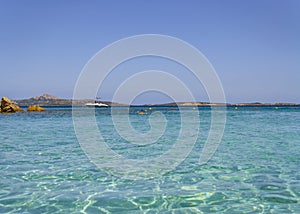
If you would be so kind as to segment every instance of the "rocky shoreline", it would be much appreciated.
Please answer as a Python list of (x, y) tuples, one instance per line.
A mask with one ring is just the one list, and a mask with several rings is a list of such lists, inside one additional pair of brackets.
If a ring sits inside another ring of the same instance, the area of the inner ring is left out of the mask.
[(9, 113), (22, 112), (25, 111), (21, 108), (15, 103), (8, 98), (6, 97), (2, 97), (1, 102), (0, 109), (0, 113)]
[[(8, 113), (24, 112), (24, 110), (14, 102), (8, 98), (6, 97), (2, 97), (0, 105), (0, 113)], [(28, 105), (27, 111), (30, 112), (34, 111), (37, 112), (46, 111), (45, 109), (39, 106), (35, 105), (30, 105), (29, 107)]]

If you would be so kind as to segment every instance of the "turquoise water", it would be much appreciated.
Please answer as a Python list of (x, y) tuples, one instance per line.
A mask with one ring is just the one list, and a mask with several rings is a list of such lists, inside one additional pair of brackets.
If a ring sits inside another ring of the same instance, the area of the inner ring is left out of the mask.
[[(9, 115), (0, 114), (0, 213), (281, 213), (300, 213), (300, 108), (289, 107), (276, 109), (272, 107), (257, 108), (243, 107), (236, 110), (232, 108), (227, 108), (227, 121), (224, 135), (221, 144), (211, 160), (205, 165), (198, 166), (199, 155), (207, 136), (210, 123), (210, 108), (199, 108), (201, 133), (192, 151), (185, 161), (174, 170), (157, 179), (143, 180), (127, 180), (113, 176), (91, 163), (82, 150), (76, 138), (73, 126), (71, 108), (48, 108), (46, 113), (21, 113)], [(108, 109), (96, 109), (96, 116), (99, 128), (108, 145), (117, 152), (129, 158), (155, 157), (160, 155), (171, 147), (179, 133), (180, 115), (178, 110), (169, 107), (152, 109), (160, 111), (165, 114), (168, 124), (166, 131), (156, 144), (140, 147), (130, 144), (122, 139), (114, 129)], [(147, 119), (149, 115), (137, 115), (136, 112), (141, 108), (132, 108), (130, 118), (133, 127), (140, 132), (146, 132), (150, 127)], [(185, 112), (194, 111), (192, 107), (186, 107)], [(120, 108), (120, 114), (125, 110)]]

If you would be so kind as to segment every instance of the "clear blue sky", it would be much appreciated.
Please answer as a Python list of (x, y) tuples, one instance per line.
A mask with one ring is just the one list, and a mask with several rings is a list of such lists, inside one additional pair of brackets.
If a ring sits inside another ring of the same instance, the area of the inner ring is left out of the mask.
[[(204, 1), (198, 0), (178, 1), (174, 0), (166, 1), (155, 0), (151, 1), (104, 1), (36, 0), (0, 0), (0, 96), (7, 96), (14, 99), (30, 97), (44, 93), (48, 93), (66, 98), (71, 98), (74, 86), (82, 68), (91, 57), (102, 48), (117, 40), (126, 37), (145, 33), (170, 35), (186, 41), (196, 47), (208, 58), (215, 68), (222, 82), (228, 102), (250, 102), (254, 101), (269, 102), (283, 101), (300, 103), (300, 0), (252, 0)], [(109, 99), (109, 92), (104, 92), (103, 99)]]

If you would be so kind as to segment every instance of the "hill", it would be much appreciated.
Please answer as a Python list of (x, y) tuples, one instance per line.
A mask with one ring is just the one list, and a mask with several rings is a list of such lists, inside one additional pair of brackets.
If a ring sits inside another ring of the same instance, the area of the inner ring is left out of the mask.
[[(43, 95), (31, 97), (31, 98), (16, 100), (13, 101), (20, 106), (28, 106), (32, 105), (47, 106), (73, 106), (71, 105), (79, 106), (83, 106), (87, 103), (93, 102), (96, 100), (90, 99), (81, 99), (79, 100), (65, 99), (55, 96), (48, 94), (43, 94)], [(127, 106), (127, 105), (105, 101), (101, 101), (101, 102), (111, 106)]]

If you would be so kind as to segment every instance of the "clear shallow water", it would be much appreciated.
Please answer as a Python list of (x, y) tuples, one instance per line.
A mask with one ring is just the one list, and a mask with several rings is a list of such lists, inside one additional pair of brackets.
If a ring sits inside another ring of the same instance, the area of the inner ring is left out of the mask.
[[(74, 133), (71, 108), (49, 108), (46, 113), (24, 113), (9, 115), (0, 114), (0, 213), (147, 213), (300, 213), (300, 108), (249, 108), (244, 107), (237, 110), (229, 108), (227, 112), (227, 123), (222, 143), (213, 157), (206, 165), (199, 166), (197, 162), (210, 125), (210, 113), (208, 108), (200, 108), (201, 133), (192, 152), (184, 162), (173, 171), (168, 173), (162, 178), (143, 181), (126, 180), (112, 176), (92, 164), (81, 149)], [(160, 155), (164, 151), (169, 149), (179, 133), (179, 125), (180, 121), (179, 112), (170, 108), (160, 108), (152, 110), (160, 110), (165, 114), (168, 121), (168, 126), (164, 135), (156, 144), (145, 147), (136, 147), (123, 140), (113, 128), (108, 110), (100, 109), (96, 111), (98, 124), (108, 145), (119, 153), (129, 158)], [(137, 115), (136, 111), (141, 108), (133, 108), (131, 118), (132, 126), (142, 133), (150, 128), (147, 119), (148, 115)], [(185, 111), (194, 111), (188, 106)]]

